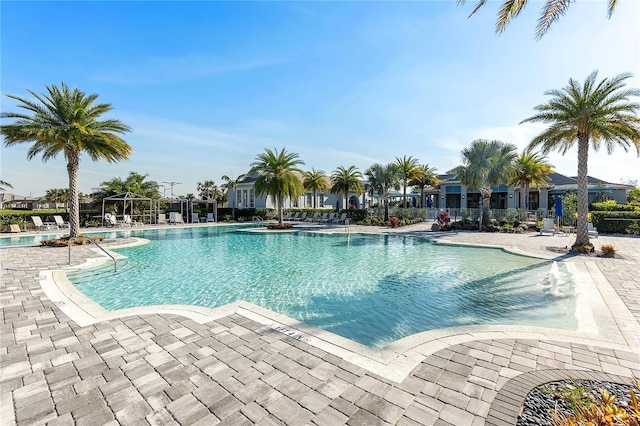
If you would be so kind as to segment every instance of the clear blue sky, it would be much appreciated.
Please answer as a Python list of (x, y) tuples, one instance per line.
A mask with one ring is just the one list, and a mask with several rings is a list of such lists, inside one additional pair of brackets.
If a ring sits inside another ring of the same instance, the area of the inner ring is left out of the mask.
[[(570, 77), (582, 81), (594, 69), (602, 79), (623, 72), (635, 73), (628, 85), (640, 88), (640, 1), (621, 1), (611, 20), (606, 18), (606, 1), (581, 1), (572, 4), (568, 11), (541, 41), (533, 39), (541, 2), (532, 2), (500, 37), (493, 32), (498, 2), (489, 2), (476, 16), (466, 19), (476, 0), (459, 7), (452, 1), (379, 2), (1, 2), (1, 111), (16, 111), (15, 103), (3, 94), (27, 95), (27, 89), (42, 93), (45, 85), (67, 83), (113, 105), (112, 115), (134, 128), (124, 138), (135, 150), (129, 161), (113, 164), (81, 158), (80, 191), (88, 193), (102, 182), (135, 171), (157, 181), (177, 181), (175, 195), (196, 192), (196, 182), (246, 172), (258, 153), (267, 148), (283, 148), (300, 154), (306, 169), (321, 169), (330, 174), (336, 167), (355, 165), (363, 171), (375, 162), (389, 163), (397, 156), (411, 155), (443, 172), (459, 164), (459, 151), (477, 138), (497, 139), (524, 147), (542, 126), (517, 124), (534, 113), (533, 107), (545, 101), (544, 91), (564, 87)], [(26, 161), (27, 144), (21, 147), (1, 148), (0, 178), (14, 185), (13, 193), (38, 196), (50, 188), (68, 187), (63, 155), (44, 164), (39, 158)], [(640, 178), (640, 161), (635, 153), (619, 149), (610, 157), (605, 150), (590, 154), (589, 174), (613, 182)], [(576, 151), (563, 156), (553, 152), (548, 158), (559, 173), (577, 175)]]

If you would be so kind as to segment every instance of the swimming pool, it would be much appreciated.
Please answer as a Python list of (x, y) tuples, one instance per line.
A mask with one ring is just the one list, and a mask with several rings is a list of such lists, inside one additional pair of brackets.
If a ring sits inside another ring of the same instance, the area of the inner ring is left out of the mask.
[(513, 324), (541, 326), (576, 330), (575, 296), (558, 297), (551, 295), (544, 283), (551, 262), (512, 254), (496, 249), (443, 245), (418, 237), (382, 235), (333, 235), (306, 233), (258, 233), (232, 227), (194, 227), (190, 228), (135, 231), (151, 241), (146, 245), (115, 250), (126, 257), (114, 275), (107, 266), (101, 270), (86, 270), (68, 274), (71, 282), (86, 295), (109, 310), (160, 304), (189, 304), (214, 308), (240, 300), (245, 300), (372, 347), (382, 347), (395, 340), (418, 332), (445, 327), (478, 324)]

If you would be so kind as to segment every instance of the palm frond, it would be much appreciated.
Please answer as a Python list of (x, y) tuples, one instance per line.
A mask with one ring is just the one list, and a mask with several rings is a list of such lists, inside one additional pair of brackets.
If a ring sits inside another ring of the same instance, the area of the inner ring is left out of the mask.
[(535, 37), (539, 40), (544, 36), (552, 24), (557, 21), (560, 17), (564, 15), (572, 0), (547, 0), (539, 18)]

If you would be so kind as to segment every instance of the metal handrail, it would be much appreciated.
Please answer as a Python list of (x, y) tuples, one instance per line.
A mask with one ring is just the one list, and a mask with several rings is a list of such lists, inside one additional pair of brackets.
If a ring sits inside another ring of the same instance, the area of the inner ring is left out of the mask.
[(348, 236), (348, 242), (350, 242), (350, 225), (349, 220), (347, 217), (344, 222), (345, 228), (345, 232), (347, 232)]
[[(115, 258), (107, 251), (94, 240), (90, 237), (86, 236), (81, 237), (86, 238), (91, 242), (94, 244), (101, 250), (109, 257), (113, 260), (114, 264), (114, 272), (117, 272), (117, 262)], [(68, 259), (69, 266), (71, 263), (71, 246), (72, 246), (71, 242), (76, 239), (81, 238), (79, 237), (72, 237), (74, 238), (69, 238), (68, 245)]]

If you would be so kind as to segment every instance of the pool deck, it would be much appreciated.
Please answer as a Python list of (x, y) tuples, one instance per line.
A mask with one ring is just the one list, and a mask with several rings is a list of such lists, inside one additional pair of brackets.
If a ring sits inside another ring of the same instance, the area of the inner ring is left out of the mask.
[[(100, 424), (203, 425), (225, 424), (412, 425), (513, 425), (524, 397), (535, 385), (561, 378), (588, 378), (628, 383), (640, 378), (640, 237), (602, 235), (592, 241), (594, 245), (613, 244), (622, 258), (615, 259), (561, 254), (546, 248), (570, 246), (576, 237), (527, 234), (433, 233), (429, 223), (396, 229), (351, 226), (350, 232), (396, 233), (425, 236), (446, 243), (496, 246), (518, 253), (567, 262), (590, 284), (593, 311), (584, 313), (598, 327), (580, 332), (512, 326), (477, 326), (436, 330), (411, 336), (380, 350), (374, 350), (247, 303), (238, 303), (216, 310), (181, 307), (149, 308), (113, 313), (82, 304), (51, 271), (69, 269), (67, 248), (20, 247), (0, 249), (1, 274), (0, 385), (0, 425), (96, 425)], [(102, 257), (92, 246), (73, 247), (72, 268), (85, 263), (86, 259)], [(345, 233), (345, 226), (308, 227), (308, 231)], [(123, 243), (115, 241), (104, 243), (107, 248)]]

